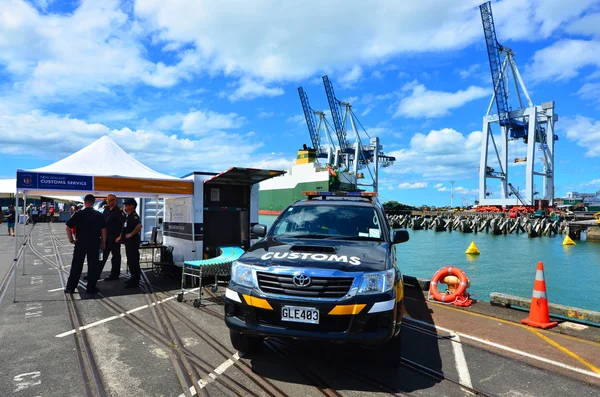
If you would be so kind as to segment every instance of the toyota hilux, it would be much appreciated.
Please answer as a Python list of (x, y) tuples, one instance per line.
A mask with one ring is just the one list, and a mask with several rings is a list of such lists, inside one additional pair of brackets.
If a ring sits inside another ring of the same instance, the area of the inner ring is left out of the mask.
[(401, 347), (400, 338), (404, 294), (402, 278), (393, 244), (405, 242), (409, 237), (407, 231), (391, 229), (375, 193), (359, 192), (304, 192), (307, 198), (293, 203), (280, 214), (269, 230), (263, 225), (256, 225), (251, 229), (254, 235), (261, 238), (232, 265), (230, 281), (225, 294), (225, 322), (229, 329), (232, 345), (240, 352), (258, 353), (265, 337), (304, 339), (370, 345), (382, 344), (391, 364), (399, 364)]

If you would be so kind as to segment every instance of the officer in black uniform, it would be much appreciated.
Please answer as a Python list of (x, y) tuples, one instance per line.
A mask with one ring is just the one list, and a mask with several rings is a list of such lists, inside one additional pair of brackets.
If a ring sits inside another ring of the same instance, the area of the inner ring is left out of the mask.
[(125, 283), (125, 288), (138, 288), (141, 275), (139, 247), (141, 240), (140, 231), (142, 227), (139, 216), (136, 212), (137, 202), (133, 199), (126, 199), (124, 203), (125, 215), (125, 219), (121, 235), (116, 241), (125, 245), (125, 247), (127, 262), (131, 275), (131, 279)]
[(107, 240), (106, 247), (103, 251), (103, 255), (101, 267), (101, 272), (104, 267), (108, 259), (108, 255), (112, 255), (111, 260), (111, 274), (103, 280), (108, 281), (118, 280), (121, 266), (121, 249), (120, 244), (116, 241), (122, 233), (125, 216), (124, 215), (122, 209), (117, 206), (117, 197), (113, 194), (109, 194), (107, 197), (107, 205), (104, 210), (103, 213), (107, 228)]
[[(78, 284), (82, 272), (84, 261), (87, 256), (88, 270), (88, 275), (87, 292), (92, 294), (98, 291), (96, 284), (101, 272), (101, 266), (99, 257), (100, 249), (104, 249), (106, 244), (106, 224), (102, 215), (93, 208), (95, 201), (95, 197), (89, 193), (84, 199), (85, 209), (74, 214), (66, 223), (66, 230), (67, 236), (70, 242), (75, 245), (73, 255), (69, 278), (64, 293), (73, 293)], [(77, 227), (76, 239), (74, 238), (72, 228)]]

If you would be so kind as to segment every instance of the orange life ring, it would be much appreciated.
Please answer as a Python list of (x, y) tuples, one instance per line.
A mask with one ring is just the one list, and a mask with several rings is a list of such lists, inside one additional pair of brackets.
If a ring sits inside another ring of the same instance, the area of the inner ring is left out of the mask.
[[(431, 279), (429, 293), (436, 301), (451, 303), (459, 296), (463, 295), (467, 287), (468, 279), (466, 273), (457, 267), (447, 266), (438, 270)], [(441, 294), (438, 290), (437, 284), (448, 275), (454, 275), (460, 280), (460, 284), (452, 294)]]

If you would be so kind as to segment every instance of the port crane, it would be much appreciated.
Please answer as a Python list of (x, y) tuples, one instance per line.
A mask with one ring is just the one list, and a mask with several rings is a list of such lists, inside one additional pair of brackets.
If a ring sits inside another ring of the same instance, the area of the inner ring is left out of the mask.
[[(493, 94), (486, 114), (483, 119), (483, 132), (479, 176), (480, 205), (517, 206), (517, 200), (509, 197), (509, 160), (509, 141), (521, 141), (527, 145), (527, 157), (515, 159), (515, 163), (526, 162), (525, 176), (525, 200), (534, 203), (534, 177), (539, 176), (543, 177), (543, 198), (553, 204), (554, 194), (554, 142), (559, 139), (554, 133), (554, 123), (559, 120), (554, 108), (554, 101), (545, 102), (538, 106), (533, 104), (514, 60), (515, 54), (511, 49), (500, 44), (497, 40), (490, 0), (479, 6), (480, 10), (493, 86)], [(489, 191), (488, 179), (500, 179), (500, 198), (492, 198), (485, 193)], [(512, 99), (517, 101), (518, 107), (514, 109), (510, 106), (509, 87), (509, 78), (513, 80), (515, 92)], [(536, 169), (535, 158), (536, 149), (542, 152), (541, 170)], [(492, 132), (492, 124), (500, 125), (500, 138), (498, 143)], [(495, 101), (497, 114), (492, 114), (492, 109)]]
[[(395, 161), (395, 157), (386, 155), (382, 152), (383, 148), (378, 137), (371, 138), (363, 127), (363, 130), (369, 138), (369, 144), (363, 144), (357, 124), (362, 126), (352, 110), (352, 106), (349, 102), (341, 101), (335, 96), (333, 85), (327, 75), (322, 77), (332, 117), (335, 132), (339, 145), (336, 151), (335, 164), (339, 166), (341, 161), (349, 171), (350, 170), (357, 176), (359, 169), (367, 168), (372, 178), (372, 183), (364, 184), (359, 184), (359, 186), (372, 186), (375, 193), (378, 191), (378, 175), (380, 167), (390, 167)], [(348, 122), (350, 123), (355, 137), (354, 145), (351, 145), (347, 137), (346, 126)], [(373, 165), (373, 172), (369, 169), (369, 165)], [(339, 116), (343, 108), (343, 117)]]
[[(334, 147), (327, 120), (323, 111), (313, 110), (310, 106), (307, 94), (302, 87), (298, 87), (298, 91), (303, 109), (312, 144), (318, 158), (327, 158), (327, 165), (332, 165), (332, 154)], [(325, 150), (321, 145), (321, 133), (324, 129), (328, 144)], [(315, 127), (315, 121), (313, 116), (319, 117), (319, 122)]]

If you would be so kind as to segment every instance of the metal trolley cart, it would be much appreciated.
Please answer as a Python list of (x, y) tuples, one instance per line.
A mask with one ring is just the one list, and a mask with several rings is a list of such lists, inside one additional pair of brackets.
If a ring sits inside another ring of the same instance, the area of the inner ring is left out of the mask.
[(216, 292), (218, 285), (218, 276), (230, 276), (232, 263), (240, 257), (245, 252), (241, 248), (233, 246), (219, 247), (221, 254), (217, 257), (203, 260), (185, 261), (182, 270), (181, 291), (176, 298), (179, 302), (183, 301), (185, 289), (185, 276), (188, 276), (199, 279), (198, 297), (194, 300), (194, 307), (200, 307), (201, 303), (202, 288), (202, 278), (205, 276), (214, 276), (215, 280), (212, 290)]

